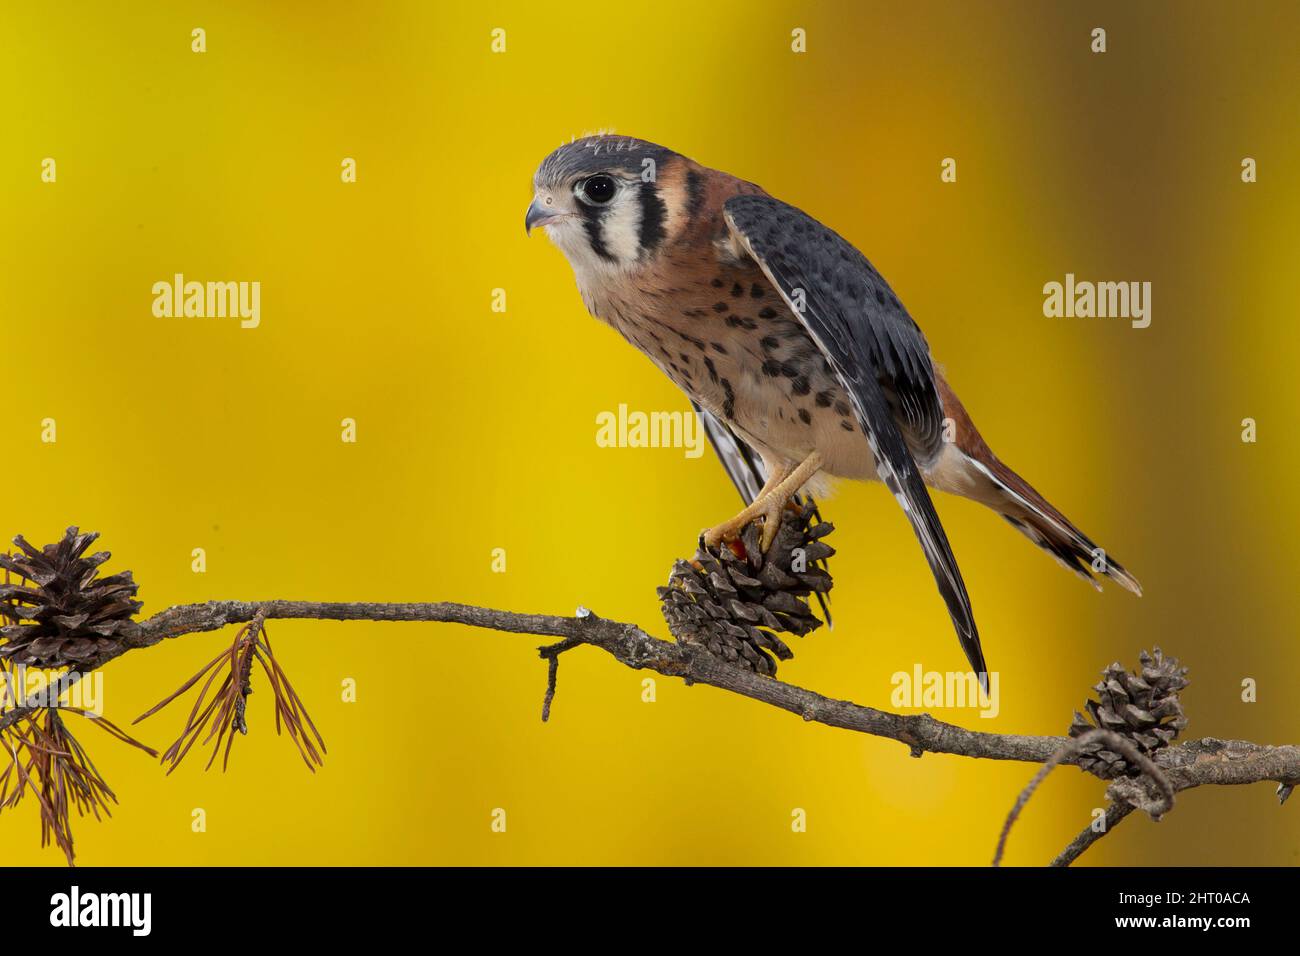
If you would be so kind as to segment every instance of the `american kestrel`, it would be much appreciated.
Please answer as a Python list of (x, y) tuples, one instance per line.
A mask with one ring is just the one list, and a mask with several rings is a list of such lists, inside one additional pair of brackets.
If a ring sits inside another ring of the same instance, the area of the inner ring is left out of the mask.
[[(751, 521), (763, 519), (762, 545), (768, 547), (790, 498), (821, 475), (885, 483), (914, 528), (972, 668), (984, 680), (987, 670), (964, 581), (925, 485), (969, 498), (993, 509), (1066, 567), (1099, 588), (1091, 572), (1101, 573), (1140, 595), (1140, 584), (991, 451), (930, 355), (925, 337), (889, 285), (861, 253), (831, 229), (755, 185), (648, 142), (603, 133), (577, 140), (552, 152), (536, 171), (525, 230), (542, 227), (570, 261), (586, 308), (643, 352), (692, 399), (730, 475), (749, 503), (739, 514), (704, 533), (707, 546), (731, 541)], [(762, 486), (757, 488), (755, 454), (761, 463)]]

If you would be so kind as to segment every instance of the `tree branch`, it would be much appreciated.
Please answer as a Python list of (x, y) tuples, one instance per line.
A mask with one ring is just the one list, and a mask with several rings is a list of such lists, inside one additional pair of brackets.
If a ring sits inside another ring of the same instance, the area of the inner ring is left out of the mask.
[[(994, 867), (1000, 866), (1006, 842), (1012, 827), (1026, 804), (1043, 781), (1056, 766), (1075, 756), (1092, 743), (1100, 741), (1112, 750), (1117, 751), (1142, 770), (1159, 792), (1159, 799), (1153, 800), (1139, 790), (1126, 805), (1145, 810), (1157, 821), (1173, 807), (1175, 791), (1165, 774), (1151, 759), (1139, 751), (1130, 741), (1111, 731), (1103, 729), (1094, 729), (1069, 739), (1046, 762), (1020, 794), (1007, 817), (999, 838), (992, 863)], [(1087, 843), (1095, 842), (1095, 838)]]
[(409, 603), (310, 602), (277, 600), (261, 602), (219, 601), (171, 607), (126, 630), (123, 645), (83, 669), (93, 669), (133, 649), (152, 646), (170, 638), (249, 622), (261, 610), (267, 620), (289, 619), (445, 622), (508, 632), (563, 638), (562, 644), (542, 649), (544, 659), (584, 644), (600, 648), (627, 666), (716, 687), (792, 712), (809, 721), (899, 741), (908, 746), (914, 757), (926, 752), (1039, 763), (1048, 759), (1069, 738), (975, 732), (937, 720), (928, 715), (899, 715), (846, 701), (831, 699), (806, 689), (732, 666), (697, 646), (673, 643), (653, 637), (636, 626), (607, 620), (584, 610), (572, 617), (520, 613), (448, 602)]
[[(446, 622), (508, 632), (560, 638), (560, 642), (538, 649), (549, 670), (542, 719), (548, 718), (554, 697), (559, 655), (585, 644), (599, 648), (627, 666), (718, 688), (782, 709), (811, 722), (902, 742), (914, 758), (929, 753), (1045, 764), (1040, 776), (1058, 765), (1078, 762), (1078, 738), (975, 732), (925, 715), (901, 715), (830, 697), (731, 665), (699, 646), (658, 640), (636, 626), (603, 619), (582, 609), (573, 617), (519, 613), (449, 602), (413, 603), (318, 602), (273, 600), (264, 602), (218, 601), (172, 607), (126, 628), (120, 646), (79, 668), (84, 674), (132, 650), (153, 646), (167, 639), (250, 622), (260, 613), (267, 619), (288, 619)], [(1159, 773), (1147, 775), (1168, 784), (1170, 802), (1173, 793), (1205, 785), (1238, 785), (1275, 780), (1282, 800), (1300, 779), (1300, 745), (1272, 746), (1207, 738), (1160, 750), (1153, 761)], [(1066, 866), (1135, 808), (1160, 808), (1141, 778), (1122, 778), (1111, 783), (1106, 794), (1116, 803), (1108, 810), (1106, 831), (1099, 833), (1086, 828), (1052, 863)], [(34, 708), (15, 708), (0, 716), (0, 731), (35, 712)]]

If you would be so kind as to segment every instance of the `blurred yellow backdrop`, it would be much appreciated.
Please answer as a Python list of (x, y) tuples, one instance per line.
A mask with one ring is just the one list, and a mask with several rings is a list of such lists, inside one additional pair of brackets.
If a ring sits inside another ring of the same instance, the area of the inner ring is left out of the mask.
[[(761, 184), (843, 232), (890, 278), (995, 450), (1139, 576), (1147, 596), (1091, 592), (990, 514), (962, 500), (939, 500), (1003, 694), (996, 720), (955, 709), (935, 714), (977, 729), (1061, 734), (1103, 666), (1157, 643), (1191, 667), (1189, 734), (1296, 743), (1296, 364), (1295, 223), (1300, 212), (1300, 67), (1293, 50), (1300, 14), (1292, 3), (671, 3), (260, 3), (6, 4), (0, 16), (2, 282), (9, 490), (0, 503), (0, 533), (53, 541), (68, 523), (102, 531), (112, 570), (134, 569), (147, 611), (205, 599), (451, 600), (562, 614), (578, 605), (664, 633), (653, 590), (702, 529), (739, 505), (712, 454), (597, 447), (594, 416), (606, 409), (685, 409), (685, 399), (641, 356), (585, 314), (563, 256), (521, 228), (533, 168), (562, 139), (604, 126), (655, 141)], [(194, 756), (173, 775), (89, 727), (74, 725), (122, 801), (111, 822), (75, 826), (81, 864), (977, 864), (989, 862), (1002, 817), (1034, 768), (942, 757), (911, 760), (902, 746), (817, 726), (719, 691), (659, 679), (655, 703), (642, 702), (642, 675), (591, 649), (566, 655), (551, 723), (538, 721), (545, 671), (529, 638), (441, 625), (279, 622), (269, 632), (330, 748), (315, 776), (273, 732), (269, 693), (256, 694), (229, 773), (204, 773)], [(849, 486), (824, 506), (835, 524), (836, 628), (798, 641), (781, 677), (834, 696), (888, 708), (893, 671), (965, 667), (910, 530), (880, 486)], [(1159, 827), (1135, 817), (1085, 857), (1089, 863), (1296, 864), (1300, 818), (1264, 787), (1188, 793)], [(130, 655), (105, 669), (107, 715), (124, 724), (181, 683), (230, 637), (208, 633)], [(1069, 769), (1051, 777), (1010, 838), (1011, 863), (1045, 863), (1087, 822), (1103, 786)], [(1065, 276), (1153, 282), (1152, 326), (1042, 316), (1042, 285)], [(153, 317), (151, 285), (178, 272), (195, 279), (261, 281), (261, 324)], [(5, 862), (60, 864), (61, 853), (39, 849), (32, 801), (0, 816)], [(165, 747), (184, 715), (169, 709), (138, 728), (145, 741)], [(1244, 417), (1258, 419), (1259, 442), (1239, 440)], [(957, 183), (940, 183), (942, 158), (957, 159)], [(1259, 182), (1240, 181), (1245, 156), (1258, 160)], [(1089, 52), (1096, 26), (1108, 30), (1107, 53)], [(1257, 703), (1239, 700), (1246, 677), (1260, 682)], [(358, 442), (340, 441), (341, 419), (356, 419)], [(343, 158), (356, 158), (357, 183), (340, 182)], [(792, 29), (806, 29), (807, 53), (790, 52)], [(192, 549), (207, 549), (207, 573), (191, 572)], [(57, 420), (57, 444), (40, 442), (44, 418)], [(807, 811), (807, 833), (791, 832), (792, 809)], [(44, 158), (57, 160), (57, 182), (40, 181)], [(493, 809), (507, 810), (507, 833), (491, 831)], [(206, 53), (191, 52), (193, 28), (206, 30)], [(506, 573), (492, 572), (492, 549), (506, 549)], [(193, 809), (206, 810), (207, 832), (191, 832)], [(506, 52), (491, 52), (492, 29), (505, 29)]]

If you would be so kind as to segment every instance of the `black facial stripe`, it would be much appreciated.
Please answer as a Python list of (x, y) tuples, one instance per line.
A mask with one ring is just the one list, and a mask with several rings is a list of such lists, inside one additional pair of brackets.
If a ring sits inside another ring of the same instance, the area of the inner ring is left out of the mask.
[(687, 172), (687, 187), (688, 197), (687, 218), (693, 221), (703, 206), (705, 199), (704, 181), (696, 170), (692, 169)]
[(578, 206), (583, 219), (583, 225), (593, 252), (599, 257), (608, 261), (616, 261), (616, 257), (611, 253), (605, 244), (603, 236), (602, 220), (609, 207), (590, 206), (580, 202)]
[(664, 225), (667, 209), (654, 182), (642, 182), (638, 197), (641, 213), (641, 218), (639, 230), (639, 246), (642, 254), (652, 251), (666, 236)]

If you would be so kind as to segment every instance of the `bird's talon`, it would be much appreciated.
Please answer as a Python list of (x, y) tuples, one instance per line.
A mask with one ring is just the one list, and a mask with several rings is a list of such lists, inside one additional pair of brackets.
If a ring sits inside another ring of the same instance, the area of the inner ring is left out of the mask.
[(780, 513), (779, 510), (773, 515), (765, 515), (760, 542), (760, 549), (762, 554), (766, 555), (770, 549), (774, 541), (780, 526)]

